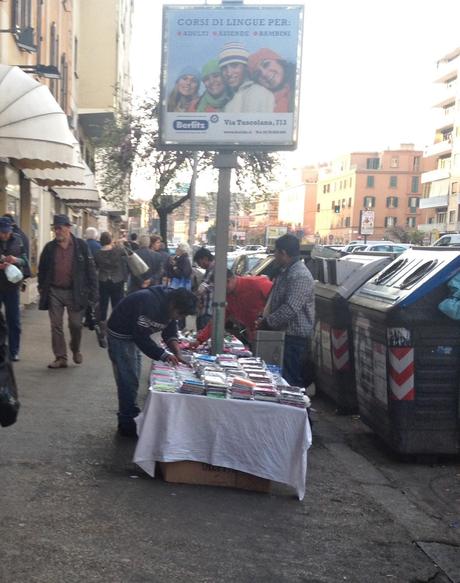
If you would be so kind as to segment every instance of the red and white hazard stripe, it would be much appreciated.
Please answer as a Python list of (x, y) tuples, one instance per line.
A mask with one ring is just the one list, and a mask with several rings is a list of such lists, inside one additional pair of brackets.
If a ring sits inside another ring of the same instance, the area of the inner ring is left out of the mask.
[(394, 400), (401, 400), (410, 401), (415, 399), (414, 372), (414, 349), (409, 347), (391, 347), (389, 350), (389, 371), (391, 398)]
[(331, 336), (333, 355), (333, 362), (335, 369), (339, 371), (348, 370), (350, 367), (350, 356), (348, 334), (347, 330), (331, 328)]

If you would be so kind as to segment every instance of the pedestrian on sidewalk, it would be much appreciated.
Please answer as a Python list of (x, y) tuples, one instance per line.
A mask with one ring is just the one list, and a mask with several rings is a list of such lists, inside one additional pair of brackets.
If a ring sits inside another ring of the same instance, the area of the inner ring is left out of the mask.
[(275, 260), (282, 268), (275, 280), (263, 317), (257, 321), (256, 328), (264, 330), (276, 330), (285, 331), (283, 370), (283, 376), (291, 386), (306, 386), (305, 378), (307, 363), (311, 361), (311, 344), (314, 325), (314, 281), (311, 273), (300, 258), (300, 247), (299, 240), (293, 234), (287, 234), (282, 236), (275, 241)]
[[(248, 343), (252, 344), (255, 339), (256, 325), (257, 318), (262, 315), (273, 284), (268, 278), (261, 276), (237, 276), (231, 270), (227, 270), (227, 293), (226, 297), (227, 303), (225, 315), (225, 322), (232, 322), (240, 332), (244, 330), (244, 336)], [(191, 348), (195, 348), (210, 338), (212, 333), (212, 320), (209, 320), (205, 327), (199, 330), (196, 337), (196, 341), (191, 343)]]
[(100, 237), (101, 249), (95, 252), (94, 257), (95, 263), (98, 270), (99, 294), (99, 300), (98, 317), (103, 335), (105, 336), (107, 327), (107, 314), (110, 301), (112, 312), (116, 305), (124, 298), (124, 285), (128, 276), (128, 270), (125, 251), (121, 245), (114, 245), (112, 241), (112, 235), (108, 232), (103, 232)]
[[(141, 368), (141, 351), (151, 359), (166, 361), (176, 366), (181, 359), (177, 333), (177, 320), (196, 313), (196, 298), (191, 292), (182, 288), (174, 290), (158, 286), (153, 286), (128, 295), (116, 306), (108, 321), (108, 352), (113, 368), (118, 394), (118, 431), (122, 436), (136, 437), (136, 427), (134, 419), (140, 412), (137, 401)], [(168, 350), (163, 349), (152, 339), (150, 335), (160, 332)]]
[(38, 271), (38, 288), (40, 296), (39, 309), (48, 310), (51, 325), (52, 347), (56, 359), (47, 366), (52, 369), (67, 368), (67, 352), (63, 324), (64, 309), (67, 309), (70, 338), (70, 346), (73, 356), (73, 361), (77, 364), (81, 364), (83, 359), (80, 349), (81, 341), (82, 317), (88, 303), (95, 305), (98, 297), (97, 276), (94, 261), (86, 242), (71, 233), (72, 224), (66, 215), (54, 215), (53, 227), (55, 234), (55, 239), (46, 244), (40, 256)]
[(196, 291), (196, 294), (198, 298), (198, 309), (196, 321), (197, 330), (200, 330), (204, 328), (212, 318), (212, 301), (214, 289), (214, 282), (213, 284), (214, 275), (215, 259), (213, 254), (206, 247), (200, 247), (195, 253), (193, 258), (195, 263), (201, 268), (205, 270), (205, 274)]
[(153, 285), (161, 285), (163, 268), (162, 267), (162, 258), (159, 253), (150, 249), (150, 235), (142, 235), (139, 239), (139, 247), (136, 254), (145, 262), (149, 269), (141, 276), (137, 276), (131, 273), (128, 282), (128, 294)]
[(8, 331), (8, 339), (10, 359), (13, 361), (19, 361), (20, 337), (21, 333), (20, 316), (20, 288), (22, 282), (14, 283), (10, 282), (5, 273), (5, 269), (10, 265), (14, 265), (23, 271), (28, 267), (28, 262), (23, 240), (20, 235), (13, 232), (13, 228), (11, 220), (7, 217), (0, 217), (0, 253), (1, 257), (0, 268), (0, 305), (5, 305), (5, 314)]

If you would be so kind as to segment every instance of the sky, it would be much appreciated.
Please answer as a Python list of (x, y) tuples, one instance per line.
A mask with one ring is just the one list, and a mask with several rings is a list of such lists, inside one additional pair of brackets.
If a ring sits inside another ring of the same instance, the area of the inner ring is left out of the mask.
[[(436, 60), (460, 45), (460, 0), (310, 0), (291, 3), (305, 6), (301, 87), (299, 138), (297, 151), (291, 155), (294, 165), (305, 165), (326, 162), (347, 152), (368, 150), (377, 151), (398, 146), (402, 143), (412, 143), (421, 148), (433, 142), (435, 117), (436, 87), (433, 82), (436, 75)], [(160, 69), (162, 4), (203, 4), (198, 2), (184, 1), (135, 0), (132, 68), (134, 91), (141, 94), (158, 84)], [(258, 2), (246, 0), (244, 4), (288, 4), (280, 1)]]

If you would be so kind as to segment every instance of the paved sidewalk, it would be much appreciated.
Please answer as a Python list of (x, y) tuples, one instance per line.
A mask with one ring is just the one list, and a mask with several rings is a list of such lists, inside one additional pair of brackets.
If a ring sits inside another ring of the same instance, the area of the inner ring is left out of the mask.
[[(361, 443), (367, 432), (350, 419), (337, 419), (319, 402), (318, 421), (314, 428), (314, 445), (310, 451), (307, 496), (301, 504), (285, 486), (275, 485), (271, 495), (208, 487), (171, 485), (147, 477), (131, 463), (134, 442), (116, 437), (116, 402), (113, 379), (107, 355), (96, 343), (95, 334), (85, 329), (83, 344), (84, 364), (54, 371), (45, 368), (52, 359), (47, 313), (27, 308), (23, 314), (23, 345), (20, 362), (15, 366), (22, 405), (17, 425), (0, 431), (0, 487), (3, 495), (0, 510), (0, 583), (112, 583), (191, 582), (210, 583), (299, 582), (316, 583), (345, 581), (358, 583), (450, 581), (414, 541), (439, 542), (458, 546), (457, 533), (441, 515), (433, 514), (415, 498), (406, 499), (390, 469), (380, 469), (383, 460), (369, 461), (368, 452), (351, 447), (354, 434)], [(458, 465), (450, 468), (449, 476), (460, 473)], [(143, 378), (147, 384), (147, 361)]]

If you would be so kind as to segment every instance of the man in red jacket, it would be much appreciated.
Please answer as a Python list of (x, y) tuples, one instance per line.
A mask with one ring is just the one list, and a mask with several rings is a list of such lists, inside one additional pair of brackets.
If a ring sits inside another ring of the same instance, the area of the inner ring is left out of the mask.
[[(261, 276), (236, 276), (229, 269), (227, 272), (227, 298), (226, 321), (231, 321), (240, 325), (245, 328), (248, 339), (251, 343), (255, 338), (255, 323), (258, 317), (262, 314), (273, 284), (268, 278)], [(195, 347), (206, 341), (211, 336), (212, 328), (212, 320), (203, 329), (198, 332), (196, 341), (190, 345)]]

